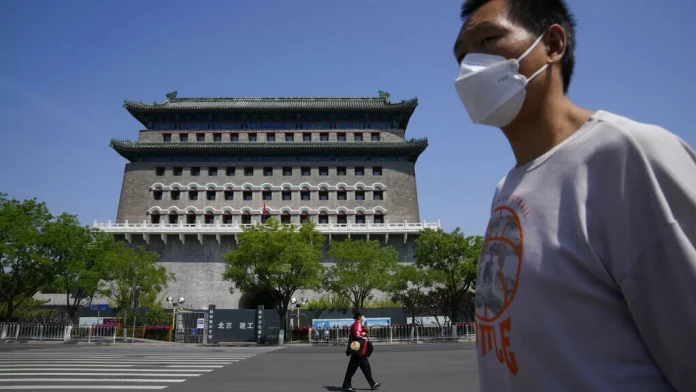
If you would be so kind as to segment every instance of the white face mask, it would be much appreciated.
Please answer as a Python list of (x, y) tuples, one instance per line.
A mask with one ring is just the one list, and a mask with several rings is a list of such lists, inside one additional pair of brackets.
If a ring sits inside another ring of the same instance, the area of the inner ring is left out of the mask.
[(502, 56), (477, 53), (467, 54), (461, 62), (459, 74), (455, 82), (455, 88), (470, 117), (474, 123), (492, 126), (501, 128), (511, 123), (519, 113), (525, 99), (527, 83), (546, 69), (548, 65), (543, 66), (528, 79), (519, 73), (519, 64), (539, 43), (543, 37), (542, 35), (517, 59), (506, 59)]

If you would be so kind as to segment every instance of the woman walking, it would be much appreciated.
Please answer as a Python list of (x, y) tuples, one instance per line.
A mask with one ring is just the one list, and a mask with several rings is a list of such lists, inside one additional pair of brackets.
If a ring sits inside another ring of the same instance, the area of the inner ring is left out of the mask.
[(346, 353), (350, 358), (343, 383), (342, 387), (344, 391), (356, 391), (352, 386), (352, 378), (359, 367), (363, 373), (372, 390), (376, 390), (381, 384), (380, 382), (375, 382), (372, 377), (371, 368), (368, 358), (368, 341), (366, 337), (365, 329), (363, 328), (364, 316), (360, 311), (354, 311), (354, 322), (350, 329), (349, 344)]

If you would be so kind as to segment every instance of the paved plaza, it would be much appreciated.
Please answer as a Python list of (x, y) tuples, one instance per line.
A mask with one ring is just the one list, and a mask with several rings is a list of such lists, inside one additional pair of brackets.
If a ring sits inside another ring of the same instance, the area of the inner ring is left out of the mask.
[[(339, 391), (348, 359), (343, 353), (343, 347), (313, 347), (303, 346), (271, 347), (211, 347), (170, 345), (126, 345), (120, 344), (104, 346), (72, 345), (7, 344), (0, 346), (0, 390), (43, 391), (47, 390), (128, 391), (166, 390), (170, 392), (226, 392), (230, 391), (261, 392), (286, 391), (308, 392), (317, 391)], [(375, 379), (382, 382), (381, 391), (400, 391), (477, 392), (475, 352), (471, 345), (452, 343), (434, 344), (382, 345), (376, 347), (371, 362)], [(370, 390), (363, 376), (359, 370), (353, 380), (353, 386), (359, 390)]]

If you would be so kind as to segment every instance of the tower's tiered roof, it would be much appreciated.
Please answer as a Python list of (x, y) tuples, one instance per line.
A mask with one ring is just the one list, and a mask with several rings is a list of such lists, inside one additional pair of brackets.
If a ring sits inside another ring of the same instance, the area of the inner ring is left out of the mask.
[(392, 103), (389, 98), (389, 93), (380, 91), (378, 97), (201, 97), (179, 98), (176, 91), (166, 94), (167, 99), (163, 102), (145, 103), (140, 101), (124, 100), (123, 106), (139, 121), (145, 125), (148, 121), (148, 117), (159, 114), (171, 114), (176, 112), (187, 113), (208, 113), (213, 114), (223, 112), (234, 114), (306, 113), (311, 112), (338, 113), (354, 112), (377, 113), (394, 113), (406, 125), (418, 104), (417, 98)]
[(302, 142), (284, 142), (280, 143), (266, 142), (193, 142), (173, 143), (151, 142), (138, 142), (113, 139), (109, 145), (125, 158), (131, 161), (138, 160), (142, 157), (153, 156), (253, 156), (285, 156), (292, 155), (315, 156), (395, 156), (415, 162), (419, 156), (428, 147), (428, 142), (426, 138), (397, 142), (314, 142), (310, 143)]

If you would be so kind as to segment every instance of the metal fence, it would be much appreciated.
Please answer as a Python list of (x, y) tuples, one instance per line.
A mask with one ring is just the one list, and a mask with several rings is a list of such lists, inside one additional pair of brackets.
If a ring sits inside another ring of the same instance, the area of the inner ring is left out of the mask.
[(68, 327), (70, 334), (70, 341), (99, 342), (106, 342), (115, 343), (117, 334), (117, 326), (95, 325), (78, 325)]
[(18, 323), (0, 323), (0, 341), (29, 341), (33, 340), (40, 341), (62, 341), (67, 342), (74, 341), (97, 342), (115, 342), (116, 334), (116, 326), (110, 326), (76, 325), (78, 326), (55, 324)]
[[(399, 325), (395, 325), (388, 327), (371, 327), (367, 329), (367, 337), (374, 342), (405, 343), (410, 342), (460, 341), (476, 342), (476, 333), (474, 324), (462, 324), (460, 325), (425, 326)], [(327, 344), (338, 345), (347, 344), (350, 332), (350, 328), (346, 327), (335, 327), (331, 328), (314, 328), (310, 330), (310, 344)]]

